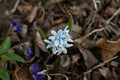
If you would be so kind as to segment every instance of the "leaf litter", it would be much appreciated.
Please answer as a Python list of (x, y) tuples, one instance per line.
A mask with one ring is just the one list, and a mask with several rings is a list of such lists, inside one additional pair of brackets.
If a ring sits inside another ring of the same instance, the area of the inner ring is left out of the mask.
[[(21, 57), (27, 61), (23, 63), (14, 61), (1, 62), (1, 55), (0, 58), (0, 68), (5, 67), (8, 72), (10, 76), (10, 80), (33, 80), (33, 76), (31, 70), (33, 65), (37, 63), (40, 65), (39, 71), (38, 73), (44, 72), (47, 76), (43, 80), (99, 80), (120, 80), (120, 59), (119, 55), (120, 51), (119, 45), (120, 47), (120, 0), (114, 0), (113, 1), (107, 0), (78, 0), (80, 1), (74, 0), (19, 0), (13, 0), (8, 4), (7, 0), (0, 0), (0, 8), (1, 6), (0, 15), (0, 45), (4, 41), (7, 36), (11, 36), (11, 46), (8, 52), (13, 52)], [(51, 35), (51, 30), (57, 31), (61, 29), (63, 30), (67, 25), (70, 26), (70, 35), (73, 41), (73, 46), (67, 49), (67, 54), (55, 55), (52, 53), (51, 49), (47, 49), (46, 46), (47, 44), (43, 40)], [(15, 20), (19, 22), (20, 28), (22, 28), (22, 32), (13, 32), (11, 25), (11, 20)], [(29, 58), (25, 56), (25, 53), (28, 45), (32, 51), (32, 55)]]

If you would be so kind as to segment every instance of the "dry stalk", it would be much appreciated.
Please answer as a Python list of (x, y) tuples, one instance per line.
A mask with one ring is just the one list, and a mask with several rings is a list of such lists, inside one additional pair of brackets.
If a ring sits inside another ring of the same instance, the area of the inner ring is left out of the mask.
[(13, 9), (10, 10), (10, 13), (14, 13), (16, 11), (17, 7), (20, 2), (20, 0), (17, 0), (13, 8)]
[(65, 77), (66, 80), (69, 80), (67, 76), (66, 75), (57, 73), (58, 74), (50, 74), (50, 76), (61, 76)]

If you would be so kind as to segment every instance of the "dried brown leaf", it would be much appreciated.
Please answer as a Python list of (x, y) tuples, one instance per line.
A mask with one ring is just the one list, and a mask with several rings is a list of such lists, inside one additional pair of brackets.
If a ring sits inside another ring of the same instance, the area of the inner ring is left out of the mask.
[(45, 45), (45, 42), (42, 40), (40, 35), (38, 31), (36, 34), (36, 40), (37, 44), (40, 48), (41, 50), (48, 53), (48, 51)]
[(116, 73), (116, 69), (114, 67), (112, 70), (112, 75), (113, 73), (114, 80), (119, 80), (119, 76), (118, 78), (119, 75), (120, 74)]
[(72, 55), (72, 63), (75, 63), (81, 58), (79, 54), (74, 54), (76, 55)]
[(93, 71), (92, 74), (92, 80), (101, 80), (102, 76), (102, 74), (98, 71)]
[(87, 76), (85, 74), (83, 80), (87, 80)]
[(68, 68), (69, 68), (70, 64), (70, 57), (69, 59), (68, 55), (60, 55), (62, 56), (58, 56), (54, 64), (54, 66), (55, 72), (60, 73), (64, 73), (65, 74), (66, 73)]
[(17, 8), (21, 14), (28, 14), (28, 11), (29, 13), (32, 8), (32, 5), (28, 4), (26, 5), (19, 5)]
[(119, 46), (120, 44), (120, 40), (116, 41), (117, 42), (111, 41), (109, 41), (104, 38), (99, 39), (96, 43), (96, 46), (100, 47), (102, 49), (101, 52), (101, 59), (104, 61), (109, 59), (116, 55), (120, 50)]
[[(55, 62), (54, 67), (54, 73), (59, 73), (64, 75), (65, 74), (66, 74), (70, 66), (70, 57), (67, 55), (60, 55), (62, 56), (58, 56)], [(55, 80), (63, 80), (63, 77), (61, 76), (57, 76), (56, 75)]]
[(59, 3), (63, 1), (64, 0), (47, 0), (45, 6), (47, 6)]
[(26, 20), (30, 23), (34, 22), (33, 21), (37, 15), (38, 7), (34, 6), (36, 7), (33, 7), (30, 13), (26, 18)]
[(105, 13), (108, 17), (113, 16), (113, 14), (118, 10), (114, 7), (107, 7), (107, 10), (106, 8)]
[(89, 68), (90, 68), (97, 63), (98, 63), (98, 61), (89, 50), (83, 49), (83, 48), (79, 46), (80, 47), (78, 47), (84, 59), (85, 63), (85, 64), (89, 70)]
[(32, 80), (31, 73), (30, 75), (29, 67), (26, 65), (22, 65), (22, 66), (17, 68), (14, 73), (15, 79), (18, 80)]
[(52, 24), (54, 25), (63, 23), (67, 21), (67, 18), (63, 17), (60, 18), (54, 21), (53, 22)]
[(82, 37), (77, 39), (76, 40), (75, 38), (74, 43), (79, 44), (84, 48), (89, 49), (93, 48), (94, 46), (95, 48), (95, 41), (92, 41), (86, 38)]
[(114, 78), (109, 68), (105, 68), (105, 67), (101, 69), (99, 69), (100, 73), (104, 76), (106, 80), (114, 80)]
[(62, 67), (66, 67), (69, 66), (70, 62), (70, 58), (68, 56), (64, 55), (62, 56), (60, 56), (61, 62), (60, 60), (60, 64)]
[(79, 33), (83, 31), (82, 30), (81, 26), (77, 25), (78, 24), (73, 24), (72, 26), (72, 30), (71, 28), (70, 34), (74, 40), (75, 39), (81, 37)]
[(111, 64), (112, 66), (117, 67), (118, 67), (119, 63), (115, 61), (112, 61)]

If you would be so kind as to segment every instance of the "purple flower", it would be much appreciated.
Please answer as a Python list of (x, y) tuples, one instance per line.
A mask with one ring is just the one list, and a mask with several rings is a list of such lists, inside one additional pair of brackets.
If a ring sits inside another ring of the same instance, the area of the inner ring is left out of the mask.
[(39, 70), (39, 64), (34, 64), (33, 68), (32, 69), (32, 74), (37, 75), (37, 73)]
[(40, 66), (38, 65), (40, 64), (34, 64), (34, 65), (32, 69), (32, 73), (34, 80), (40, 80), (44, 78), (45, 78), (46, 74), (43, 73), (39, 74), (38, 74)]
[(22, 29), (17, 21), (15, 19), (11, 21), (11, 22), (14, 27), (14, 31), (18, 32), (16, 31), (22, 31)]
[(44, 78), (45, 78), (46, 75), (44, 74), (41, 74), (37, 75), (33, 75), (34, 80), (40, 80)]
[(28, 57), (30, 57), (32, 55), (32, 51), (30, 47), (27, 47), (25, 55)]

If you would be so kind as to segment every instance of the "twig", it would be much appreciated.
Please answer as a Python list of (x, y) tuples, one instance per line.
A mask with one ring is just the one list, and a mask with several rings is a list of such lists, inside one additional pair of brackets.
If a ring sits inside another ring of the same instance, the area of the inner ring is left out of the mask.
[(102, 29), (96, 29), (92, 31), (83, 38), (85, 38), (89, 37), (91, 35), (96, 32), (99, 32), (104, 30), (104, 28), (100, 28)]
[(94, 5), (95, 10), (97, 11), (97, 3), (102, 3), (98, 0), (92, 0)]
[[(113, 16), (108, 19), (105, 24), (105, 28), (108, 29), (109, 32), (110, 30), (114, 32), (116, 33), (116, 32), (112, 27), (108, 27), (108, 25), (115, 16), (119, 14), (120, 10), (120, 8), (118, 8), (118, 9), (113, 15)], [(110, 28), (111, 28), (112, 29), (110, 29)]]
[(10, 48), (10, 50), (16, 48), (20, 46), (22, 46), (28, 43), (29, 42), (23, 42), (25, 43), (21, 43), (14, 46)]
[(116, 56), (106, 61), (95, 66), (89, 70), (88, 70), (81, 75), (78, 76), (78, 80), (82, 75), (87, 75), (87, 74), (92, 72), (94, 70), (100, 67), (101, 67), (111, 61), (118, 58), (118, 56)]
[(99, 32), (104, 30), (104, 28), (100, 28), (102, 29), (96, 29), (91, 32), (85, 36), (81, 38), (75, 39), (74, 42), (75, 43), (81, 44), (84, 40), (85, 39), (91, 35), (96, 32)]
[(17, 0), (13, 8), (13, 9), (10, 10), (10, 13), (14, 13), (15, 12), (17, 7), (20, 2), (20, 0)]
[[(114, 14), (113, 16), (106, 21), (106, 25), (110, 23), (113, 18), (120, 12), (120, 7)], [(93, 33), (98, 32), (104, 30), (104, 28), (100, 28), (102, 29), (96, 29), (91, 32), (84, 37), (85, 38), (86, 38), (93, 34)]]
[(50, 74), (50, 76), (62, 76), (66, 78), (66, 80), (69, 80), (67, 76), (62, 74), (58, 74), (60, 73), (56, 74)]
[[(106, 24), (105, 25), (108, 25), (111, 21), (120, 12), (120, 8), (115, 12), (114, 15), (106, 21)], [(91, 32), (85, 36), (83, 37), (86, 38), (93, 34), (93, 33), (95, 33), (95, 32), (100, 32), (100, 31), (103, 31), (106, 28), (96, 29)], [(78, 39), (74, 40), (74, 43), (81, 43), (82, 41), (80, 41), (81, 40), (81, 38), (78, 38)], [(105, 26), (107, 28), (107, 26)], [(80, 41), (80, 42), (79, 41)]]

